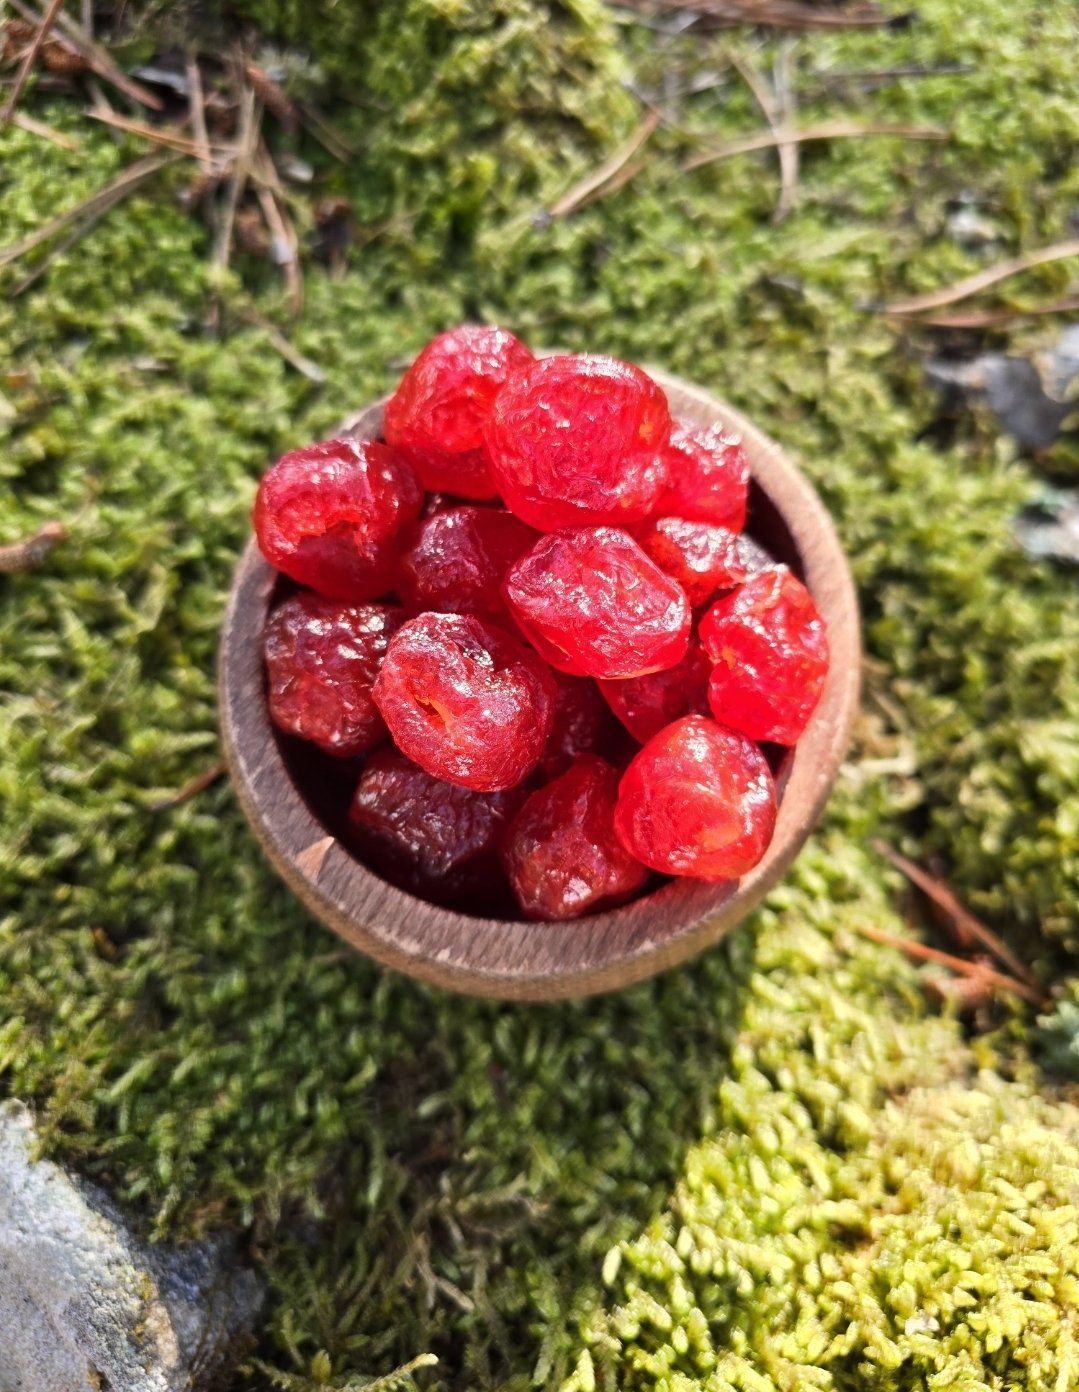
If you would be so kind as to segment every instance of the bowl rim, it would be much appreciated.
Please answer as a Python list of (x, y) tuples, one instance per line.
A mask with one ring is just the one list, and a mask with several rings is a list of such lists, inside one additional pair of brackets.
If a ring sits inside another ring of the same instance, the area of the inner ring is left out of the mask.
[[(726, 886), (678, 879), (620, 908), (564, 923), (533, 923), (468, 916), (421, 900), (384, 881), (355, 858), (316, 819), (292, 781), (269, 721), (260, 640), (278, 573), (261, 557), (254, 537), (249, 540), (233, 577), (219, 648), (219, 706), (223, 751), (243, 811), (276, 872), (314, 915), (358, 951), (409, 976), (466, 994), (513, 1000), (554, 1000), (591, 995), (636, 983), (691, 958), (720, 939), (751, 912), (787, 872), (822, 812), (848, 747), (860, 693), (860, 627), (853, 579), (835, 528), (815, 490), (779, 446), (740, 413), (701, 388), (658, 369), (646, 368), (670, 398), (673, 415), (700, 424), (722, 423), (742, 437), (753, 478), (782, 517), (798, 551), (806, 583), (828, 625), (831, 664), (819, 705), (777, 779), (780, 797), (775, 833), (763, 859), (749, 874)], [(384, 399), (359, 412), (341, 431), (377, 433)]]

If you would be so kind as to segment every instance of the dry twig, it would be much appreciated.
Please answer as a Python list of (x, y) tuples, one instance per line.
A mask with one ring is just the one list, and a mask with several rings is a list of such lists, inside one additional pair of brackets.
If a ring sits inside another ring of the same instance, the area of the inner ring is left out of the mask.
[[(139, 104), (154, 110), (163, 110), (163, 104), (156, 94), (127, 76), (118, 66), (105, 49), (94, 40), (81, 25), (61, 8), (56, 13), (56, 27), (63, 31), (65, 43), (85, 60), (96, 74)], [(36, 24), (43, 22), (43, 17), (37, 9), (23, 0), (9, 0), (10, 5), (25, 19)]]
[(282, 269), (291, 312), (295, 317), (301, 313), (303, 305), (303, 282), (297, 234), (288, 212), (283, 190), (276, 169), (264, 142), (260, 142), (252, 167), (252, 172), (259, 185), (257, 194), (271, 238), (271, 252), (273, 259)]
[(657, 0), (624, 0), (615, 0), (617, 7), (652, 12), (657, 9), (674, 14), (690, 15), (714, 28), (725, 28), (740, 25), (757, 25), (791, 29), (823, 29), (880, 27), (895, 23), (895, 17), (884, 14), (874, 5), (862, 3), (847, 9), (829, 8), (796, 0)]
[(998, 936), (963, 905), (947, 885), (880, 840), (875, 840), (870, 843), (873, 850), (884, 858), (925, 894), (946, 916), (955, 927), (965, 944), (975, 940), (1016, 976), (1034, 989), (1038, 989), (1038, 983), (1032, 972)]
[(885, 946), (896, 948), (915, 960), (930, 961), (947, 967), (961, 975), (977, 979), (1002, 991), (1015, 995), (1043, 1009), (1050, 1004), (1049, 998), (1042, 990), (1032, 988), (1024, 982), (1003, 974), (983, 965), (943, 952), (911, 939), (907, 939), (863, 924), (857, 930), (861, 935)]
[[(193, 158), (199, 158), (203, 152), (199, 142), (182, 136), (171, 127), (154, 127), (119, 114), (110, 109), (85, 108), (83, 114), (93, 120), (148, 141), (162, 147)], [(216, 147), (220, 152), (225, 147)]]
[(197, 158), (201, 171), (208, 175), (212, 169), (211, 151), (205, 112), (205, 104), (199, 64), (196, 58), (189, 57), (186, 64), (186, 71), (190, 118)]
[(553, 218), (565, 217), (600, 194), (611, 181), (619, 174), (655, 131), (661, 120), (659, 113), (652, 109), (633, 133), (607, 160), (577, 184), (547, 210), (549, 216)]
[(273, 322), (261, 313), (252, 305), (245, 305), (236, 311), (240, 317), (264, 332), (271, 344), (284, 360), (309, 381), (318, 386), (324, 385), (327, 379), (325, 374), (318, 365), (297, 350), (285, 337)]
[(939, 128), (884, 124), (864, 126), (843, 122), (830, 122), (797, 130), (781, 128), (779, 132), (761, 132), (756, 135), (732, 141), (702, 152), (682, 165), (681, 172), (688, 172), (718, 161), (738, 155), (774, 147), (783, 142), (803, 143), (808, 141), (885, 136), (892, 136), (912, 139), (947, 140), (950, 133)]
[(237, 208), (248, 181), (259, 137), (261, 111), (253, 88), (245, 85), (242, 93), (237, 143), (224, 206), (219, 220), (213, 248), (213, 263), (223, 269), (230, 263)]
[(75, 222), (81, 222), (83, 232), (142, 183), (175, 160), (175, 156), (149, 155), (131, 164), (106, 185), (81, 203), (52, 219), (18, 242), (0, 251), (0, 267), (13, 263), (27, 253), (50, 240), (53, 236)]
[(54, 548), (69, 536), (67, 528), (59, 522), (50, 522), (45, 524), (35, 533), (16, 542), (0, 547), (0, 574), (14, 574), (34, 569), (41, 565)]
[(1079, 309), (1079, 295), (1071, 295), (1045, 304), (1023, 308), (1003, 308), (995, 310), (963, 312), (937, 315), (931, 314), (921, 315), (911, 318), (909, 322), (929, 327), (948, 329), (975, 329), (1008, 323), (1018, 319), (1062, 313), (1071, 313)]
[(170, 809), (182, 804), (203, 791), (228, 772), (224, 761), (219, 761), (202, 772), (167, 797), (156, 802), (150, 806), (150, 812), (156, 814)]
[(783, 134), (789, 127), (784, 114), (779, 111), (776, 100), (768, 90), (763, 80), (748, 61), (733, 53), (729, 55), (731, 64), (742, 77), (764, 115), (773, 134), (778, 138), (776, 144), (781, 176), (781, 187), (778, 201), (773, 216), (773, 223), (779, 223), (788, 215), (792, 207), (798, 172), (798, 146)]
[(78, 141), (66, 134), (56, 130), (46, 124), (20, 112), (14, 112), (9, 119), (12, 124), (30, 134), (35, 135), (69, 151), (78, 151), (81, 147)]
[(57, 18), (64, 0), (50, 0), (46, 13), (38, 26), (33, 40), (27, 50), (20, 65), (13, 88), (9, 96), (0, 119), (6, 122), (11, 120), (26, 82), (36, 62), (47, 37)]
[(1054, 245), (1006, 260), (967, 277), (949, 287), (884, 306), (882, 312), (893, 315), (918, 314), (951, 304), (974, 295), (982, 290), (1020, 273), (1038, 266), (1073, 257), (1079, 256), (1079, 239)]

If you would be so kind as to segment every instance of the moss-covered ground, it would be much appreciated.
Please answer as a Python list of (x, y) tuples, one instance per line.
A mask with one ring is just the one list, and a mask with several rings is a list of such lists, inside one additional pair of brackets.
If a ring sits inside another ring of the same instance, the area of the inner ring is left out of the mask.
[[(678, 125), (717, 140), (760, 128), (761, 116), (726, 56), (734, 50), (767, 71), (778, 49), (747, 34), (675, 37), (609, 19), (588, 0), (433, 0), (334, 8), (248, 0), (250, 16), (281, 49), (305, 43), (347, 90), (334, 117), (361, 149), (347, 170), (305, 148), (327, 190), (347, 195), (366, 229), (341, 280), (311, 266), (302, 320), (289, 325), (270, 273), (241, 260), (220, 286), (225, 337), (207, 332), (209, 235), (173, 199), (186, 172), (171, 169), (115, 211), (25, 294), (0, 305), (0, 543), (59, 516), (73, 533), (39, 571), (0, 579), (0, 1089), (35, 1103), (51, 1148), (105, 1180), (158, 1238), (232, 1228), (271, 1289), (266, 1319), (239, 1386), (340, 1387), (434, 1353), (417, 1387), (884, 1392), (1065, 1392), (1079, 1385), (1079, 1109), (1028, 1048), (1032, 1020), (1007, 1011), (992, 1045), (928, 1005), (913, 967), (859, 935), (865, 925), (902, 933), (899, 881), (867, 848), (876, 834), (943, 866), (952, 885), (1056, 985), (1073, 973), (1079, 930), (1079, 593), (1073, 575), (1028, 561), (1012, 542), (1009, 523), (1045, 474), (1075, 470), (1064, 447), (1027, 461), (978, 414), (941, 424), (921, 367), (935, 340), (871, 312), (882, 299), (951, 282), (990, 259), (1072, 237), (1079, 198), (1079, 21), (1070, 0), (925, 0), (906, 27), (788, 39), (801, 119), (941, 126), (948, 141), (837, 140), (804, 147), (796, 211), (777, 227), (775, 156), (762, 153), (679, 175), (679, 134), (661, 129), (646, 168), (620, 192), (560, 221), (534, 215), (614, 149), (641, 117), (623, 82), (656, 89), (715, 74), (678, 104)], [(259, 471), (283, 448), (317, 435), (388, 383), (431, 331), (470, 316), (502, 321), (533, 342), (600, 349), (663, 365), (729, 397), (797, 454), (835, 512), (861, 588), (868, 656), (864, 718), (830, 811), (789, 880), (729, 942), (691, 966), (617, 997), (526, 1010), (438, 995), (354, 958), (295, 905), (264, 864), (226, 783), (164, 813), (153, 804), (215, 759), (214, 652), (223, 603)], [(30, 93), (24, 108), (80, 141), (75, 154), (11, 127), (0, 130), (0, 246), (89, 193), (138, 152), (88, 128), (72, 101)], [(321, 391), (293, 371), (243, 314), (251, 296), (328, 375)], [(951, 201), (968, 192), (998, 228), (999, 245), (979, 254), (947, 235)], [(1005, 287), (1003, 296), (1045, 301), (1066, 289), (1075, 262), (1047, 266)], [(1068, 1059), (1075, 1008), (1059, 1013), (1054, 1057)], [(941, 66), (959, 71), (868, 80), (842, 75)], [(998, 348), (1034, 331), (1007, 327), (984, 341)]]

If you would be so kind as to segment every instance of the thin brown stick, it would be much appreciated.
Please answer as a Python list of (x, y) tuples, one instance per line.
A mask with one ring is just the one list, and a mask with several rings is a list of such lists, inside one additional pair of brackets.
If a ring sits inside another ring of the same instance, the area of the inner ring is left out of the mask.
[(16, 111), (9, 117), (11, 124), (25, 131), (48, 141), (64, 149), (71, 151), (77, 151), (81, 148), (80, 143), (71, 137), (21, 112)]
[(1022, 308), (1013, 308), (940, 315), (929, 314), (912, 317), (909, 322), (929, 327), (949, 329), (974, 329), (1004, 324), (1020, 319), (1075, 311), (1079, 309), (1079, 295), (1072, 295), (1041, 305)]
[(718, 161), (738, 155), (774, 147), (781, 142), (802, 143), (819, 140), (891, 136), (911, 139), (946, 140), (950, 138), (948, 132), (939, 128), (887, 124), (863, 126), (842, 122), (831, 122), (796, 130), (782, 129), (779, 135), (772, 132), (763, 132), (740, 140), (732, 141), (705, 151), (681, 165), (682, 172), (688, 172)]
[[(172, 128), (150, 126), (112, 111), (98, 108), (85, 108), (83, 114), (91, 119), (111, 127), (146, 140), (154, 144), (194, 158), (199, 158), (203, 151), (197, 141), (180, 135)], [(217, 147), (220, 152), (225, 147)]]
[(147, 156), (131, 164), (106, 185), (81, 203), (52, 219), (18, 242), (0, 251), (0, 268), (10, 264), (49, 240), (56, 234), (73, 223), (88, 218), (94, 218), (99, 211), (107, 211), (117, 202), (159, 171), (175, 161), (175, 156), (155, 155)]
[[(97, 75), (138, 103), (153, 110), (163, 110), (163, 103), (156, 94), (127, 76), (112, 59), (106, 50), (88, 35), (81, 25), (60, 8), (56, 17), (57, 28), (63, 31), (65, 42), (83, 57)], [(40, 23), (43, 17), (37, 9), (23, 0), (9, 0), (10, 5), (29, 22)]]
[(729, 56), (730, 63), (740, 75), (756, 101), (772, 132), (779, 139), (776, 146), (780, 169), (781, 183), (780, 193), (772, 219), (773, 223), (779, 223), (786, 217), (791, 208), (798, 169), (797, 145), (784, 137), (784, 129), (788, 129), (778, 109), (776, 101), (768, 90), (763, 80), (749, 62), (732, 52)]
[[(718, 27), (755, 24), (779, 28), (802, 29), (824, 29), (882, 27), (892, 22), (892, 16), (881, 13), (875, 6), (863, 5), (854, 10), (838, 11), (803, 3), (798, 0), (661, 0), (659, 10), (675, 13), (690, 12)], [(617, 0), (618, 8), (656, 12), (656, 0)]]
[(288, 211), (279, 177), (264, 141), (261, 141), (251, 170), (259, 182), (258, 197), (271, 236), (273, 260), (282, 268), (290, 309), (295, 318), (303, 311), (303, 281), (298, 239)]
[(225, 774), (227, 770), (224, 761), (219, 761), (202, 772), (167, 797), (156, 802), (150, 806), (149, 811), (154, 814), (160, 813), (182, 804), (202, 792)]
[(885, 859), (923, 892), (956, 926), (959, 930), (984, 947), (1017, 977), (1036, 990), (1040, 984), (1030, 970), (998, 936), (961, 903), (954, 893), (944, 882), (929, 873), (879, 839), (871, 842), (871, 848)]
[(47, 37), (55, 22), (64, 0), (50, 0), (47, 10), (37, 29), (33, 40), (20, 65), (12, 91), (9, 96), (0, 118), (4, 122), (10, 121), (30, 73), (36, 62)]
[(201, 78), (201, 71), (196, 57), (189, 57), (186, 64), (186, 74), (188, 86), (190, 118), (197, 158), (201, 169), (205, 173), (211, 172), (212, 164), (208, 131), (205, 114), (205, 102)]
[(311, 108), (302, 103), (296, 103), (296, 109), (302, 125), (334, 158), (343, 163), (347, 163), (357, 154), (357, 150), (346, 142), (333, 127)]
[(660, 115), (654, 110), (649, 112), (634, 133), (605, 161), (595, 170), (577, 184), (547, 210), (549, 217), (556, 218), (567, 216), (596, 194), (623, 169), (654, 132), (660, 121)]
[(218, 226), (213, 249), (213, 263), (223, 269), (230, 263), (236, 211), (248, 180), (257, 142), (261, 113), (254, 90), (245, 84), (241, 100), (239, 128), (232, 173), (228, 185), (225, 203)]
[(324, 385), (327, 379), (325, 374), (319, 366), (296, 349), (285, 337), (273, 322), (259, 312), (254, 305), (240, 307), (237, 311), (240, 317), (263, 331), (271, 344), (284, 360), (309, 381), (318, 386)]
[(54, 521), (44, 524), (37, 532), (16, 542), (0, 547), (0, 574), (14, 574), (34, 569), (41, 565), (54, 548), (69, 537), (68, 529), (62, 524)]
[(946, 288), (884, 306), (882, 312), (893, 315), (916, 314), (945, 306), (969, 297), (1001, 281), (1038, 266), (1073, 257), (1079, 256), (1079, 239), (1053, 245), (1000, 262), (993, 266), (969, 276)]
[(896, 948), (915, 960), (929, 961), (948, 967), (960, 975), (977, 978), (1002, 990), (1043, 1008), (1050, 1004), (1049, 997), (1039, 989), (1033, 989), (1024, 982), (995, 971), (990, 968), (938, 950), (916, 941), (891, 934), (867, 925), (861, 925), (857, 930), (861, 935), (885, 946)]
[[(793, 40), (788, 36), (780, 43), (780, 51), (775, 63), (775, 87), (780, 122), (783, 128), (789, 129), (793, 126), (796, 114), (796, 104), (794, 78), (794, 66), (792, 62)], [(797, 143), (784, 142), (779, 148), (779, 159), (781, 175), (780, 195), (772, 222), (779, 225), (793, 210), (796, 197), (800, 165), (800, 151)]]

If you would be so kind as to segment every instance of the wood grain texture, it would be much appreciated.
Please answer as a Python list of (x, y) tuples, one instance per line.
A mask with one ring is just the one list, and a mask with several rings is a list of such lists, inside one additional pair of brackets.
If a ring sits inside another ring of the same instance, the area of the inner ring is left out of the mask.
[[(860, 636), (856, 598), (847, 562), (829, 517), (815, 492), (777, 445), (740, 414), (698, 388), (659, 371), (651, 372), (669, 396), (673, 415), (705, 425), (720, 420), (742, 436), (752, 470), (750, 530), (805, 580), (828, 626), (831, 669), (820, 704), (796, 749), (787, 755), (777, 777), (781, 803), (774, 838), (761, 864), (738, 882), (720, 886), (680, 879), (622, 908), (569, 923), (538, 924), (471, 917), (429, 904), (389, 885), (354, 859), (311, 810), (294, 783), (268, 717), (261, 647), (262, 629), (279, 579), (250, 541), (236, 572), (222, 634), (219, 669), (221, 726), (225, 753), (241, 805), (268, 857), (284, 880), (316, 916), (356, 949), (399, 971), (449, 989), (488, 997), (534, 1001), (586, 996), (636, 983), (691, 957), (729, 933), (785, 874), (821, 814), (847, 748), (860, 687)], [(378, 436), (382, 403), (376, 403), (345, 426), (359, 435)]]

